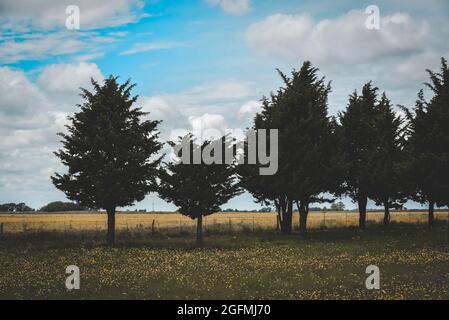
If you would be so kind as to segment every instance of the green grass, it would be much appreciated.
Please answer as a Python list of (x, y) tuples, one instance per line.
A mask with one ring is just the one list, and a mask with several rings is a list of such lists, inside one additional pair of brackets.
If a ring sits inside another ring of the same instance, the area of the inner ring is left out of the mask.
[[(94, 298), (139, 299), (413, 299), (449, 299), (449, 247), (446, 243), (446, 229), (444, 224), (440, 224), (430, 231), (425, 226), (393, 224), (389, 229), (374, 226), (363, 232), (351, 228), (345, 229), (316, 230), (303, 239), (297, 234), (283, 235), (267, 231), (228, 232), (212, 231), (206, 234), (204, 249), (196, 249), (192, 233), (186, 232), (151, 235), (146, 229), (119, 233), (117, 247), (109, 248), (104, 245), (104, 234), (93, 232), (65, 232), (29, 233), (9, 235), (0, 240), (0, 298), (27, 299), (47, 298), (54, 299), (90, 299)], [(65, 267), (73, 264), (79, 266), (81, 271), (81, 289), (69, 292), (65, 287)], [(381, 269), (381, 290), (367, 290), (364, 285), (366, 277), (365, 268), (372, 263)]]

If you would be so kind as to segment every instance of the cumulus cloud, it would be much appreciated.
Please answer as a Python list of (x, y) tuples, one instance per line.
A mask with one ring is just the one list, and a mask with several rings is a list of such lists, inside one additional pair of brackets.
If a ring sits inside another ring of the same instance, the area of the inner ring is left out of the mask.
[(406, 13), (397, 13), (390, 15), (381, 15), (380, 30), (369, 30), (365, 25), (367, 14), (361, 10), (353, 10), (336, 18), (316, 21), (308, 14), (275, 14), (267, 17), (261, 21), (251, 24), (247, 30), (245, 35), (247, 43), (254, 51), (265, 55), (278, 57), (290, 62), (301, 60), (311, 60), (317, 63), (341, 63), (350, 64), (367, 62), (388, 57), (400, 56), (426, 50), (430, 46), (441, 46), (437, 32), (427, 21), (413, 19)]
[(191, 131), (195, 137), (202, 139), (216, 139), (220, 137), (224, 134), (226, 127), (226, 123), (225, 119), (222, 115), (218, 114), (212, 114), (206, 113), (200, 116), (189, 116), (189, 122), (191, 127)]
[(253, 117), (261, 108), (261, 101), (251, 100), (243, 104), (238, 111), (238, 115), (241, 117), (247, 117), (245, 116)]
[(31, 193), (44, 189), (48, 189), (50, 176), (42, 174), (46, 169), (59, 166), (52, 155), (52, 151), (56, 150), (57, 137), (56, 132), (61, 131), (63, 123), (55, 110), (56, 106), (53, 100), (34, 83), (28, 77), (23, 71), (3, 66), (0, 70), (0, 134), (2, 138), (0, 142), (0, 194), (3, 200), (17, 200), (26, 201)]
[(22, 70), (14, 69), (7, 67), (0, 67), (0, 126), (4, 131), (2, 137), (4, 143), (9, 130), (20, 128), (34, 128), (47, 125), (48, 121), (46, 114), (52, 107), (52, 103), (39, 89), (35, 84), (31, 82)]
[(55, 94), (70, 95), (75, 95), (79, 92), (79, 88), (82, 87), (87, 89), (91, 88), (91, 78), (101, 82), (104, 78), (103, 74), (95, 63), (80, 62), (78, 63), (62, 63), (49, 65), (45, 67), (40, 74), (37, 81), (39, 85), (47, 91)]
[(50, 174), (56, 170), (61, 170), (61, 165), (52, 152), (60, 147), (56, 133), (63, 131), (69, 114), (77, 110), (75, 103), (71, 104), (70, 100), (79, 102), (77, 87), (86, 84), (90, 76), (103, 78), (97, 65), (82, 62), (77, 64), (57, 64), (48, 66), (41, 70), (36, 81), (32, 81), (28, 75), (21, 70), (5, 67), (0, 67), (0, 134), (2, 138), (0, 142), (0, 200), (11, 201), (27, 201), (31, 195), (36, 195), (33, 200), (44, 201), (56, 193), (50, 182)]
[(208, 3), (215, 6), (220, 6), (223, 11), (229, 14), (236, 15), (241, 15), (247, 13), (250, 9), (250, 0), (207, 0)]

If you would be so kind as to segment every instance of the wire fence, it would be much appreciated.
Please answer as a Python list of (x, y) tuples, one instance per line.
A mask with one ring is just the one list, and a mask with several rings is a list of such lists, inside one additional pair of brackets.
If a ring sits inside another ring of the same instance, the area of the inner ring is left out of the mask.
[[(0, 214), (0, 235), (12, 233), (56, 231), (102, 231), (107, 229), (107, 214), (95, 213), (85, 213), (69, 214)], [(163, 232), (168, 231), (194, 231), (196, 226), (196, 221), (176, 213), (140, 213), (136, 214), (120, 213), (116, 215), (116, 230)], [(249, 212), (245, 213), (217, 213), (203, 218), (203, 227), (206, 232), (210, 230), (235, 231), (251, 231), (265, 229), (278, 229), (277, 213), (258, 213)], [(309, 229), (324, 228), (332, 228), (358, 226), (359, 218), (358, 212), (347, 212), (310, 212), (308, 218), (307, 225)], [(399, 212), (392, 211), (391, 216), (391, 222), (418, 224), (428, 224), (428, 213), (419, 211)], [(367, 225), (383, 223), (383, 212), (367, 212)], [(449, 213), (438, 211), (435, 215), (435, 220), (449, 220)], [(299, 213), (293, 213), (293, 228), (298, 230), (299, 220)]]

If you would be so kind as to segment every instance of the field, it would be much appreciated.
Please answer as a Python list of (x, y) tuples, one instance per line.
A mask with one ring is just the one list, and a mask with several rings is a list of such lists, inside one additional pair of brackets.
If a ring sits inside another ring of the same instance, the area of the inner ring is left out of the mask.
[[(307, 238), (302, 238), (295, 234), (285, 236), (274, 231), (262, 230), (233, 232), (221, 231), (206, 231), (205, 246), (202, 250), (194, 247), (194, 239), (190, 233), (180, 232), (168, 235), (163, 233), (150, 234), (144, 230), (122, 230), (118, 232), (118, 244), (115, 248), (104, 247), (104, 232), (88, 231), (66, 231), (11, 233), (4, 236), (0, 243), (0, 299), (79, 299), (105, 298), (124, 299), (350, 299), (449, 299), (449, 247), (446, 242), (446, 225), (439, 221), (433, 231), (422, 225), (394, 223), (387, 229), (374, 225), (362, 233), (355, 228), (337, 228), (310, 232)], [(81, 290), (68, 291), (65, 287), (65, 268), (69, 265), (78, 265), (81, 276)], [(365, 289), (366, 267), (372, 263), (380, 268), (380, 290), (369, 290)]]
[[(86, 230), (101, 231), (106, 229), (107, 221), (106, 214), (93, 212), (89, 213), (15, 214), (0, 214), (0, 223), (3, 223), (3, 233), (13, 233), (31, 231), (57, 231)], [(116, 217), (116, 229), (121, 230), (144, 229), (156, 231), (193, 231), (195, 224), (194, 220), (176, 213), (118, 213)], [(204, 220), (204, 230), (213, 229), (228, 230), (258, 230), (262, 229), (271, 230), (276, 229), (277, 224), (276, 213), (264, 213), (244, 212), (242, 213), (218, 213), (208, 216)], [(328, 228), (358, 226), (358, 212), (309, 212), (308, 227), (313, 229), (326, 227)], [(427, 213), (423, 211), (401, 212), (392, 212), (391, 218), (393, 222), (418, 223), (427, 223)], [(368, 212), (367, 217), (368, 224), (382, 223), (383, 212)], [(436, 212), (436, 219), (443, 220), (447, 219), (448, 212)], [(294, 227), (297, 227), (299, 218), (297, 213), (294, 213), (293, 218)]]

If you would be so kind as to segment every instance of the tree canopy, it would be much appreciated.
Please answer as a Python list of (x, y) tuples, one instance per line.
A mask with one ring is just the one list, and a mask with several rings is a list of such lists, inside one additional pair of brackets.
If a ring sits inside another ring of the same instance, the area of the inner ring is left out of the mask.
[(157, 127), (161, 121), (147, 119), (148, 114), (133, 106), (138, 97), (130, 94), (135, 85), (131, 84), (129, 80), (120, 85), (117, 81), (117, 77), (109, 76), (102, 85), (92, 79), (93, 92), (81, 88), (84, 103), (79, 106), (81, 110), (68, 118), (67, 133), (61, 133), (63, 148), (55, 152), (63, 164), (68, 167), (68, 172), (63, 174), (56, 173), (52, 178), (54, 185), (65, 193), (68, 199), (75, 201), (83, 206), (91, 208), (105, 208), (108, 213), (108, 240), (111, 245), (114, 241), (115, 213), (116, 208), (131, 205), (136, 201), (140, 201), (150, 192), (155, 190), (157, 169), (161, 159), (154, 156), (160, 151), (162, 145), (157, 141), (158, 136)]

